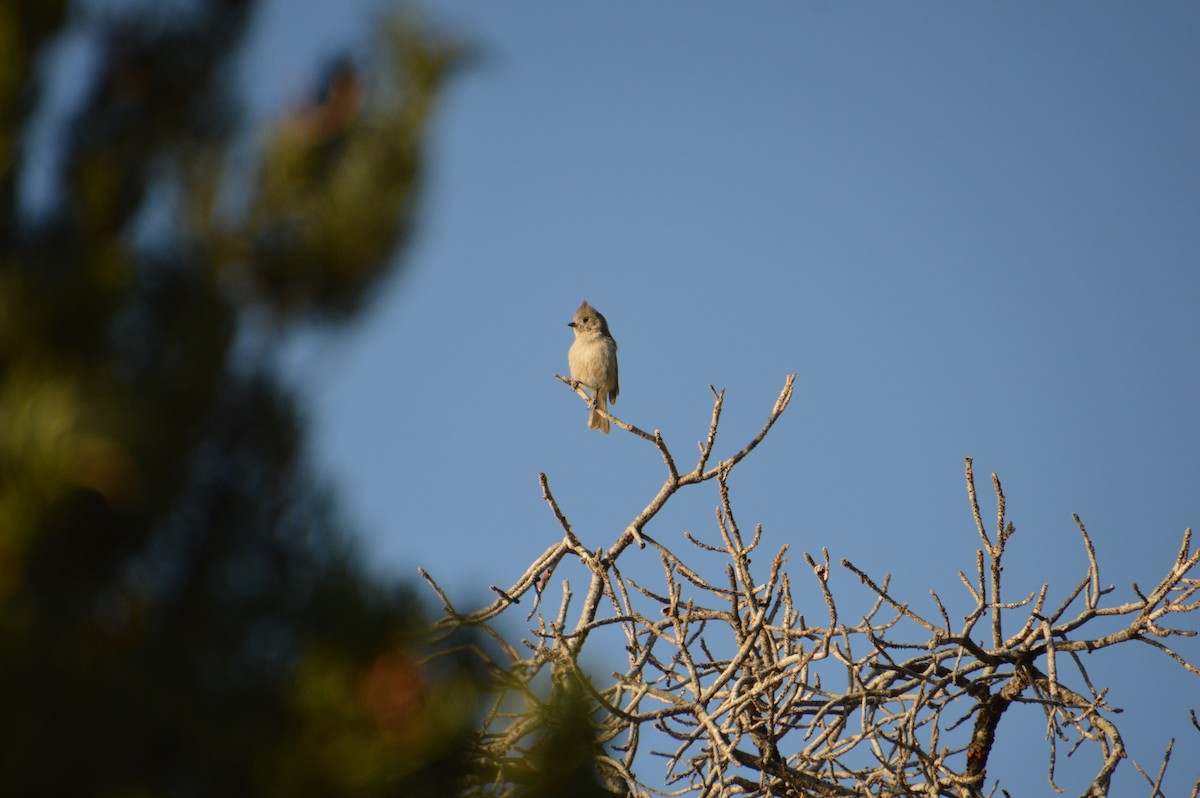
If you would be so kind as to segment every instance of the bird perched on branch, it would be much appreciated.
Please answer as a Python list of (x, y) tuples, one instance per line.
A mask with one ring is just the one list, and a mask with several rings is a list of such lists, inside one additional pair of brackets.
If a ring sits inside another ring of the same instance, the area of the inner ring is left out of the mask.
[(605, 317), (584, 301), (574, 315), (574, 320), (568, 325), (574, 329), (575, 339), (569, 350), (568, 355), (571, 379), (593, 390), (595, 407), (589, 415), (588, 429), (597, 429), (606, 434), (610, 432), (610, 421), (595, 410), (607, 411), (608, 402), (615, 403), (619, 392), (618, 378), (617, 345), (609, 330)]

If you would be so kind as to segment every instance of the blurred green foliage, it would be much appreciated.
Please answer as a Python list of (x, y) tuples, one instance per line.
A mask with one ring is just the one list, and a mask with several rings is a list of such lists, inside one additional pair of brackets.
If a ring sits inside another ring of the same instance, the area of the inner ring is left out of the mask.
[[(427, 660), (426, 620), (412, 594), (368, 579), (343, 535), (332, 499), (305, 466), (298, 409), (276, 377), (279, 342), (296, 325), (349, 319), (395, 263), (414, 219), (423, 139), (438, 93), (462, 51), (406, 18), (387, 27), (375, 59), (339, 64), (310, 106), (294, 110), (268, 132), (248, 174), (229, 169), (247, 127), (233, 97), (231, 67), (254, 3), (247, 0), (205, 0), (183, 15), (174, 3), (92, 4), (92, 13), (70, 13), (62, 0), (6, 0), (0, 7), (0, 739), (0, 795), (141, 796), (262, 795), (447, 795), (459, 790), (486, 684), (478, 667), (450, 654)], [(63, 123), (53, 203), (35, 213), (22, 204), (26, 161), (46, 153), (31, 145), (32, 127), (54, 75), (42, 55), (68, 25), (96, 46), (97, 68), (64, 79), (86, 82), (85, 99)]]

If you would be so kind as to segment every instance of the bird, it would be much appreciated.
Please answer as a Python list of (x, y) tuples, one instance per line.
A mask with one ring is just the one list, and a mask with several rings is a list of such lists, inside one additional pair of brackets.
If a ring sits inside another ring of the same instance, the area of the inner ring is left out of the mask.
[(586, 299), (575, 313), (573, 321), (568, 324), (574, 331), (575, 338), (568, 352), (569, 367), (572, 380), (594, 391), (594, 406), (589, 415), (588, 429), (598, 429), (607, 435), (610, 430), (610, 421), (596, 411), (607, 411), (608, 402), (615, 403), (619, 393), (617, 351), (617, 345), (609, 330), (606, 318), (587, 303)]

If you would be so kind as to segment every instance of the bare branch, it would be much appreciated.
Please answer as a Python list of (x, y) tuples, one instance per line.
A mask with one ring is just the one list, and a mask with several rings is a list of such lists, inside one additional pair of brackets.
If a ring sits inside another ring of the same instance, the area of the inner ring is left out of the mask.
[[(987, 778), (994, 751), (1003, 743), (1003, 714), (1031, 709), (1046, 716), (1048, 779), (1054, 790), (1059, 742), (1068, 752), (1093, 747), (1101, 764), (1075, 794), (1109, 795), (1126, 747), (1104, 687), (1094, 685), (1080, 654), (1143, 642), (1199, 676), (1200, 670), (1173, 641), (1194, 634), (1200, 603), (1200, 551), (1193, 551), (1189, 528), (1156, 584), (1117, 600), (1115, 588), (1102, 586), (1095, 544), (1078, 516), (1074, 516), (1087, 558), (1086, 573), (1072, 577), (1062, 603), (1048, 612), (1049, 579), (1023, 596), (1007, 596), (1001, 579), (1014, 532), (1000, 478), (991, 474), (996, 501), (995, 526), (984, 528), (970, 458), (965, 459), (966, 490), (979, 541), (973, 569), (955, 570), (971, 601), (957, 630), (940, 594), (930, 588), (933, 610), (926, 612), (896, 592), (887, 573), (880, 580), (841, 557), (839, 561), (858, 582), (834, 593), (829, 549), (803, 556), (825, 605), (824, 621), (811, 626), (793, 596), (785, 544), (767, 562), (762, 552), (771, 534), (757, 523), (748, 542), (733, 501), (732, 472), (765, 437), (790, 401), (795, 379), (791, 374), (757, 435), (731, 456), (719, 459), (715, 451), (726, 395), (713, 387), (713, 411), (694, 469), (683, 474), (661, 432), (648, 433), (608, 415), (612, 423), (653, 445), (664, 463), (664, 482), (616, 540), (590, 551), (574, 532), (542, 473), (538, 484), (562, 535), (507, 589), (492, 585), (497, 601), (467, 616), (459, 612), (429, 575), (421, 572), (441, 601), (445, 617), (434, 626), (443, 634), (463, 625), (479, 629), (496, 645), (468, 647), (502, 686), (477, 740), (479, 761), (493, 763), (485, 772), (504, 773), (502, 762), (524, 759), (538, 737), (543, 690), (579, 683), (598, 709), (596, 738), (607, 746), (597, 765), (634, 795), (865, 796), (923, 795), (973, 798), (1006, 793)], [(644, 534), (679, 490), (714, 481), (716, 530), (704, 536), (682, 531), (683, 549), (672, 542), (676, 533)], [(638, 584), (617, 565), (632, 543), (658, 553), (663, 585)], [(533, 589), (529, 633), (515, 646), (491, 622)], [(619, 671), (594, 684), (579, 669), (588, 651), (615, 650), (627, 655)], [(562, 599), (553, 618), (543, 616), (542, 601), (551, 573), (562, 577)], [(1132, 763), (1158, 797), (1175, 745), (1170, 743), (1155, 776)], [(480, 790), (480, 795), (511, 796), (518, 791), (501, 780)], [(577, 601), (570, 584), (582, 576), (588, 584)]]

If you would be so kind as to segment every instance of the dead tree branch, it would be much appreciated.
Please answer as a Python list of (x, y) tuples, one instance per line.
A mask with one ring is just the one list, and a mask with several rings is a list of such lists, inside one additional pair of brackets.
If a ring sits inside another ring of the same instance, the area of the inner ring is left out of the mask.
[[(1118, 604), (1101, 584), (1095, 545), (1076, 516), (1088, 569), (1057, 607), (1048, 604), (1049, 582), (1023, 596), (1007, 596), (1001, 580), (1014, 533), (1000, 479), (992, 474), (997, 516), (990, 530), (979, 506), (971, 459), (966, 459), (966, 492), (979, 540), (972, 576), (960, 571), (968, 611), (957, 622), (935, 591), (927, 611), (893, 591), (889, 574), (879, 580), (842, 558), (839, 565), (856, 578), (872, 604), (857, 620), (845, 621), (831, 584), (830, 554), (803, 555), (826, 606), (814, 624), (794, 601), (785, 545), (765, 557), (766, 536), (760, 525), (748, 536), (737, 519), (729, 493), (733, 469), (762, 441), (789, 404), (795, 379), (791, 375), (756, 437), (732, 455), (712, 463), (725, 394), (714, 389), (713, 414), (694, 469), (681, 474), (664, 438), (610, 416), (611, 423), (656, 447), (667, 473), (655, 495), (607, 548), (590, 549), (578, 539), (543, 474), (538, 476), (543, 496), (563, 535), (487, 607), (464, 615), (423, 570), (446, 612), (435, 628), (478, 627), (490, 634), (503, 656), (487, 664), (506, 687), (480, 733), (479, 756), (493, 780), (478, 786), (481, 794), (506, 795), (505, 762), (520, 761), (537, 738), (540, 685), (581, 684), (601, 712), (597, 733), (612, 753), (605, 770), (631, 794), (726, 796), (947, 796), (979, 798), (996, 792), (987, 770), (1001, 737), (1004, 714), (1031, 709), (1044, 714), (1049, 732), (1047, 777), (1054, 786), (1057, 742), (1097, 747), (1101, 765), (1079, 794), (1107, 796), (1113, 775), (1128, 754), (1104, 690), (1096, 688), (1079, 655), (1135, 642), (1152, 646), (1194, 674), (1200, 670), (1172, 645), (1176, 638), (1193, 636), (1200, 596), (1199, 557), (1188, 530), (1155, 585)], [(685, 532), (679, 549), (644, 533), (668, 501), (685, 487), (708, 482), (717, 486), (716, 531), (711, 540)], [(583, 675), (577, 663), (586, 646), (614, 633), (624, 642), (627, 662), (599, 684)], [(662, 566), (663, 586), (651, 588), (622, 575), (617, 562), (632, 543), (653, 548)], [(505, 640), (489, 623), (533, 590), (536, 624), (518, 645)], [(543, 615), (542, 600), (550, 575), (567, 561), (583, 568), (587, 586), (578, 603), (567, 579), (555, 615)], [(1157, 796), (1172, 752), (1169, 747), (1154, 778), (1137, 766)], [(696, 565), (722, 558), (720, 569)]]

